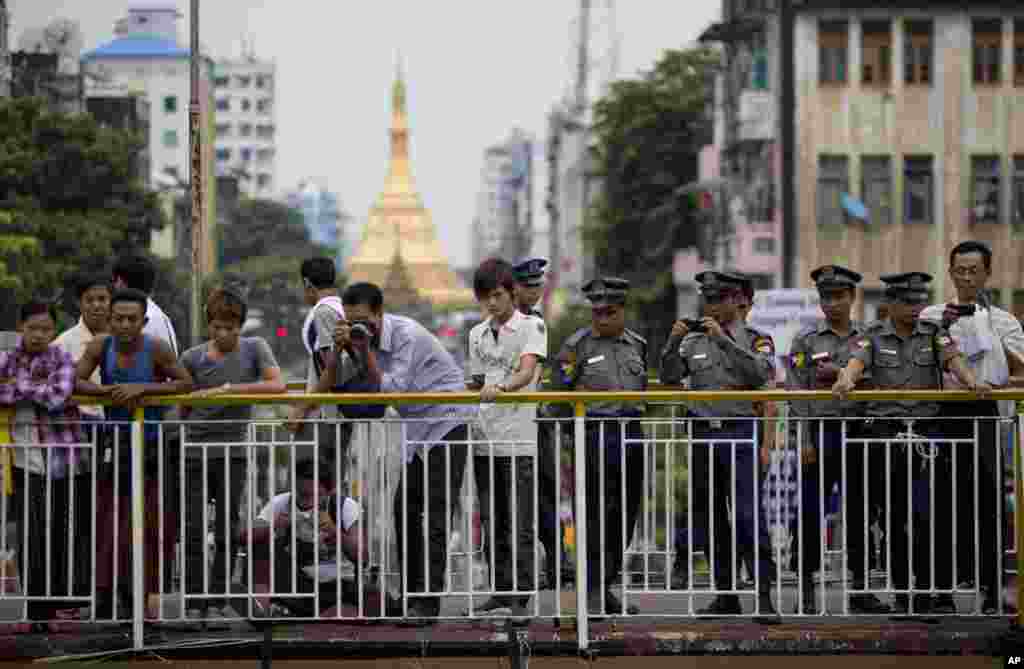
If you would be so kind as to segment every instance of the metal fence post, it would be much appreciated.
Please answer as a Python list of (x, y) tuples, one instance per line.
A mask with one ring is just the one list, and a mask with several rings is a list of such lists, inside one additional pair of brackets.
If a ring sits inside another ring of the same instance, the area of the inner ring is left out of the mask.
[(580, 650), (587, 650), (589, 643), (587, 602), (588, 598), (587, 529), (586, 468), (585, 415), (586, 407), (584, 402), (578, 400), (574, 405), (574, 458), (575, 480), (575, 530), (576, 576), (577, 630), (578, 645)]
[(132, 558), (133, 572), (132, 576), (133, 590), (133, 628), (132, 635), (134, 648), (138, 649), (144, 647), (144, 617), (146, 596), (144, 581), (144, 472), (143, 468), (144, 448), (144, 408), (136, 407), (134, 413), (131, 427), (132, 471)]

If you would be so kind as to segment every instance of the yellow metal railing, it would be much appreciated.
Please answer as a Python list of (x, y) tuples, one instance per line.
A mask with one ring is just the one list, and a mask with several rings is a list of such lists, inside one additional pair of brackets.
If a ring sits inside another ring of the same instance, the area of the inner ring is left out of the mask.
[[(133, 475), (138, 482), (143, 478), (143, 443), (144, 407), (178, 405), (203, 406), (295, 404), (471, 404), (480, 402), (480, 394), (471, 392), (443, 393), (259, 394), (234, 394), (200, 398), (187, 395), (145, 397), (134, 402), (132, 433)], [(572, 404), (576, 443), (584, 443), (586, 408), (590, 402), (633, 402), (674, 403), (700, 401), (755, 400), (759, 401), (830, 400), (833, 395), (829, 391), (777, 390), (743, 391), (699, 391), (662, 389), (639, 392), (607, 391), (504, 393), (495, 400), (500, 403), (567, 403)], [(1024, 414), (1019, 403), (1015, 455), (1015, 534), (1018, 557), (1017, 602), (1024, 602), (1024, 579), (1020, 569), (1020, 552), (1024, 546), (1024, 479), (1021, 450)], [(928, 400), (935, 401), (970, 401), (979, 398), (975, 393), (961, 390), (869, 390), (850, 392), (849, 399), (857, 401)], [(133, 579), (136, 593), (143, 593), (143, 497), (140, 493), (133, 498)], [(579, 546), (586, 542), (586, 488), (583, 480), (577, 481), (575, 542)], [(140, 649), (143, 643), (143, 597), (135, 596), (133, 642)], [(1024, 400), (1024, 389), (993, 390), (989, 397), (994, 400)], [(109, 405), (114, 404), (108, 397), (76, 396), (72, 399), (80, 404)], [(581, 646), (586, 647), (588, 635), (587, 616), (580, 616), (577, 622), (577, 633)], [(578, 471), (585, 471), (584, 449), (575, 449), (575, 465)], [(586, 611), (585, 588), (577, 588), (577, 611)], [(577, 582), (585, 582), (585, 561), (581, 557), (577, 562)], [(1017, 625), (1024, 626), (1024, 607), (1018, 605)]]

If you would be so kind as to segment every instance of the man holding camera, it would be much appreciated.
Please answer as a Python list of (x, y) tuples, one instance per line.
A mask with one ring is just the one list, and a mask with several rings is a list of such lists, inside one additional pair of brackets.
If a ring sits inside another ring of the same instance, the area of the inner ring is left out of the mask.
[[(412, 595), (407, 614), (409, 618), (433, 619), (440, 613), (440, 598), (435, 594), (444, 590), (447, 559), (447, 519), (461, 486), (466, 461), (469, 423), (477, 410), (469, 405), (401, 404), (393, 407), (404, 421), (402, 453), (405, 466), (404, 479), (399, 485), (394, 502), (397, 543), (406, 575), (406, 594)], [(327, 392), (338, 383), (338, 360), (345, 351), (366, 374), (368, 392), (398, 393), (461, 392), (466, 390), (462, 371), (438, 339), (415, 320), (383, 312), (383, 291), (373, 283), (357, 283), (346, 288), (342, 297), (347, 319), (339, 323), (334, 333), (335, 354), (329, 356), (326, 371), (316, 392)], [(427, 546), (424, 546), (424, 520), (427, 525)]]
[[(751, 401), (724, 401), (720, 402), (695, 402), (691, 408), (693, 451), (692, 466), (694, 522), (696, 531), (708, 528), (708, 505), (713, 506), (713, 568), (716, 587), (722, 592), (699, 615), (740, 615), (742, 611), (735, 580), (732, 537), (735, 533), (737, 557), (753, 557), (757, 542), (757, 608), (760, 615), (776, 616), (770, 596), (770, 585), (774, 569), (766, 522), (754, 520), (759, 508), (757, 496), (760, 478), (756, 475), (757, 413)], [(763, 388), (774, 378), (774, 345), (770, 337), (740, 321), (738, 307), (743, 300), (743, 278), (729, 273), (706, 271), (697, 275), (707, 315), (700, 320), (682, 319), (675, 323), (662, 355), (661, 380), (665, 385), (679, 385), (689, 377), (691, 390), (753, 390)], [(709, 472), (713, 472), (714, 498), (709, 502)], [(729, 513), (728, 498), (733, 488), (732, 520)]]
[[(965, 240), (953, 248), (950, 254), (949, 273), (956, 291), (956, 299), (948, 304), (932, 305), (925, 309), (920, 318), (942, 322), (966, 359), (967, 365), (979, 379), (993, 386), (1008, 385), (1011, 376), (1024, 376), (1024, 331), (1012, 314), (990, 304), (985, 290), (991, 271), (992, 251), (985, 243)], [(975, 549), (978, 553), (979, 586), (984, 592), (983, 613), (997, 613), (1001, 586), (997, 573), (997, 510), (1002, 494), (999, 461), (1001, 449), (996, 421), (999, 416), (1009, 417), (1014, 414), (1013, 401), (1001, 403), (990, 398), (964, 402), (943, 402), (942, 415), (951, 419), (948, 424), (956, 438), (971, 438), (974, 433), (974, 417), (978, 419), (978, 533), (975, 541), (975, 507), (973, 494), (960, 496), (957, 517), (958, 579), (974, 581)], [(957, 455), (958, 479), (973, 489), (975, 466), (973, 450), (960, 446)], [(958, 387), (956, 379), (950, 376), (946, 379), (949, 387)]]

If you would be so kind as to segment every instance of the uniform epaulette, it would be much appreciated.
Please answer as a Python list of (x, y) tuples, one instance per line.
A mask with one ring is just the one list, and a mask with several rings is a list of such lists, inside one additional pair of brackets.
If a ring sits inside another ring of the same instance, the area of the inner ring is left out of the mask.
[(583, 339), (591, 334), (592, 332), (591, 328), (586, 327), (578, 330), (569, 337), (565, 342), (565, 346), (574, 347)]
[(626, 328), (624, 332), (627, 336), (636, 341), (637, 341), (645, 346), (647, 345), (647, 340), (636, 332)]

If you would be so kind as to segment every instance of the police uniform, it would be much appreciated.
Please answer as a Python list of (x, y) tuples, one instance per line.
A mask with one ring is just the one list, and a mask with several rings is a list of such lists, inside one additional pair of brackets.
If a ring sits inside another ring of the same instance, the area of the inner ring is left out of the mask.
[[(888, 486), (891, 500), (890, 519), (892, 565), (889, 569), (895, 589), (906, 589), (909, 583), (908, 534), (905, 527), (908, 509), (913, 511), (914, 587), (928, 589), (932, 586), (929, 541), (930, 520), (928, 510), (931, 466), (934, 462), (935, 520), (935, 588), (952, 588), (951, 557), (951, 487), (950, 444), (939, 441), (946, 432), (939, 417), (941, 409), (940, 402), (916, 400), (888, 400), (867, 403), (866, 411), (871, 420), (863, 428), (863, 437), (879, 440), (868, 448), (885, 449), (884, 441), (912, 427), (913, 433), (923, 437), (911, 450), (908, 464), (908, 450), (906, 444), (892, 444), (889, 453), (891, 476)], [(852, 348), (852, 357), (861, 361), (872, 376), (872, 387), (886, 390), (941, 389), (943, 372), (960, 352), (949, 334), (939, 323), (917, 319), (911, 334), (905, 338), (898, 334), (891, 319), (872, 323)], [(925, 273), (913, 272), (880, 277), (886, 285), (886, 298), (906, 304), (927, 304), (932, 277)], [(952, 596), (943, 595), (934, 599), (926, 596), (915, 597), (914, 612), (940, 611), (955, 612)], [(901, 608), (906, 608), (908, 596), (898, 594), (897, 602)], [(907, 487), (908, 472), (914, 479), (911, 489)]]
[[(732, 527), (735, 531), (738, 558), (749, 558), (752, 564), (757, 542), (759, 582), (759, 607), (763, 613), (775, 613), (768, 595), (773, 571), (771, 547), (765, 519), (754, 520), (759, 510), (757, 490), (759, 486), (757, 442), (755, 404), (747, 399), (720, 402), (695, 402), (691, 405), (693, 456), (692, 464), (694, 536), (711, 535), (707, 518), (710, 493), (709, 480), (713, 480), (714, 496), (712, 501), (714, 574), (717, 589), (734, 590)], [(763, 388), (774, 378), (774, 345), (770, 336), (737, 320), (723, 327), (726, 336), (714, 338), (705, 333), (691, 331), (684, 338), (670, 337), (661, 357), (661, 381), (667, 385), (678, 385), (688, 377), (691, 390), (751, 390)], [(696, 277), (705, 300), (722, 299), (742, 291), (743, 278), (723, 272), (703, 272)], [(741, 608), (737, 594), (726, 594), (716, 598), (703, 614), (740, 614)], [(732, 503), (734, 523), (730, 522), (728, 502), (734, 482), (736, 499)], [(733, 472), (733, 451), (736, 468)], [(711, 479), (712, 460), (714, 475)]]
[[(589, 589), (592, 610), (597, 608), (602, 591), (606, 591), (621, 569), (625, 550), (635, 527), (642, 499), (643, 468), (642, 427), (639, 420), (643, 410), (643, 403), (625, 402), (587, 403), (586, 439), (587, 551)], [(597, 391), (644, 391), (647, 387), (647, 341), (629, 328), (614, 337), (601, 336), (590, 327), (577, 331), (565, 342), (556, 360), (556, 368), (553, 372), (553, 385), (562, 389)], [(582, 290), (594, 308), (624, 305), (629, 287), (629, 281), (616, 278), (602, 278), (589, 281)], [(625, 446), (626, 515), (625, 535), (623, 531), (622, 480), (622, 450)], [(605, 610), (609, 613), (621, 613), (621, 602), (605, 592)]]
[[(558, 496), (556, 472), (561, 460), (556, 450), (555, 430), (556, 423), (548, 414), (542, 404), (537, 411), (538, 423), (538, 530), (540, 543), (544, 546), (546, 558), (545, 572), (549, 587), (555, 587), (557, 581), (555, 572), (559, 545)], [(527, 258), (514, 265), (512, 269), (516, 284), (529, 287), (541, 287), (544, 283), (548, 261), (543, 258)], [(562, 583), (573, 580), (574, 572), (563, 555)], [(539, 301), (527, 309), (519, 308), (526, 314), (544, 320)]]
[[(821, 498), (828, 495), (836, 484), (841, 486), (843, 467), (843, 421), (838, 419), (855, 417), (862, 411), (859, 403), (850, 400), (790, 401), (791, 426), (799, 435), (799, 444), (811, 447), (815, 453), (814, 462), (804, 464), (801, 486), (802, 549), (804, 585), (804, 613), (817, 613), (812, 574), (820, 568), (823, 537), (821, 522)], [(798, 390), (830, 390), (838, 377), (832, 372), (844, 368), (851, 359), (854, 345), (866, 334), (864, 326), (851, 320), (849, 333), (842, 334), (833, 330), (826, 319), (804, 329), (792, 341), (787, 372), (787, 387)], [(846, 448), (847, 504), (846, 529), (847, 565), (853, 574), (855, 589), (863, 585), (865, 576), (865, 549), (863, 528), (868, 524), (864, 516), (863, 484), (864, 478), (863, 445), (850, 443)], [(854, 290), (863, 278), (860, 274), (841, 266), (827, 264), (812, 271), (810, 276), (819, 291)], [(874, 596), (856, 595), (850, 598), (850, 608), (856, 613), (884, 613), (889, 609)], [(878, 467), (869, 466), (870, 499), (878, 501), (882, 481), (876, 474)]]

